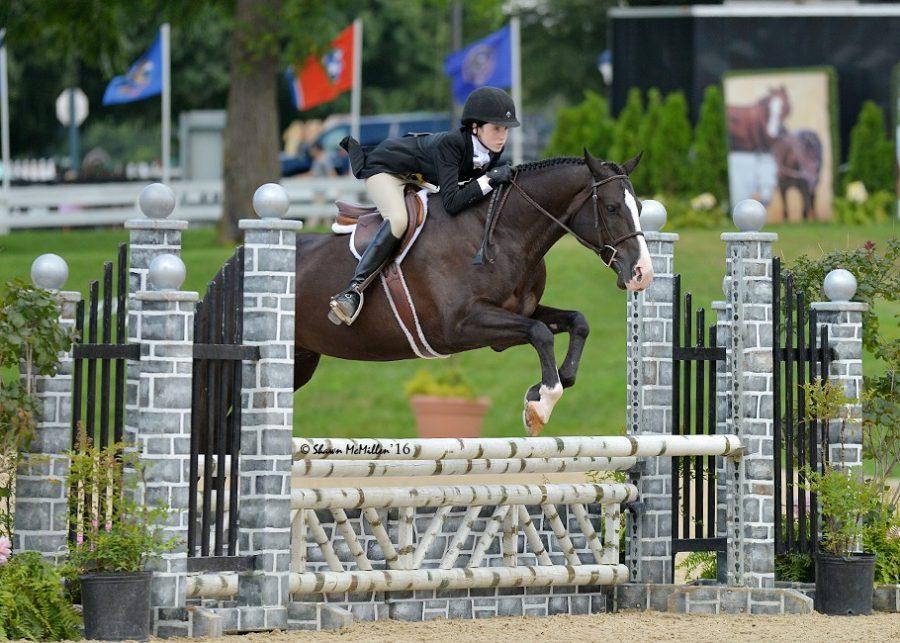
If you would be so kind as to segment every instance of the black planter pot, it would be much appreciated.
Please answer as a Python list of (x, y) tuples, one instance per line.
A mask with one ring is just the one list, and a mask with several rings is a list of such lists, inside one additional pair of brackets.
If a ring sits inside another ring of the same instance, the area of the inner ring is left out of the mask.
[(134, 640), (145, 641), (149, 639), (151, 614), (150, 599), (150, 591), (152, 572), (120, 572), (79, 575), (81, 587), (83, 614), (86, 639), (107, 640)]
[(815, 557), (816, 581), (815, 610), (821, 613), (831, 615), (867, 615), (872, 613), (874, 579), (875, 555), (866, 553), (854, 553), (847, 557), (839, 557), (821, 552)]

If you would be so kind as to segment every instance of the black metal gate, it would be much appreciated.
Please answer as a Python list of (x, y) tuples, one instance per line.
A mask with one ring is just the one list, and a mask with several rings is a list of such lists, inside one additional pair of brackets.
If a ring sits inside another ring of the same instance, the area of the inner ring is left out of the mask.
[[(716, 328), (714, 324), (706, 328), (705, 309), (692, 310), (692, 298), (690, 292), (684, 295), (682, 308), (681, 275), (675, 275), (673, 301), (672, 367), (672, 435), (715, 435), (717, 426), (716, 407), (717, 381), (717, 363), (725, 361), (725, 348), (717, 346)], [(715, 551), (724, 557), (728, 538), (717, 536), (717, 466), (715, 456), (672, 457), (672, 563), (674, 583), (675, 555), (680, 552)], [(719, 569), (723, 572), (726, 566), (719, 564)]]
[(259, 355), (258, 347), (243, 346), (243, 298), (244, 250), (241, 245), (209, 284), (207, 292), (197, 306), (194, 324), (192, 414), (188, 538), (189, 567), (190, 571), (234, 569), (242, 566), (234, 558), (237, 554), (240, 433), (241, 419), (242, 360), (257, 360)]
[(791, 274), (782, 274), (780, 260), (773, 259), (773, 381), (774, 443), (775, 547), (776, 555), (791, 553), (814, 553), (818, 535), (819, 509), (815, 492), (808, 494), (803, 487), (806, 467), (814, 471), (823, 471), (822, 455), (828, 456), (828, 431), (824, 421), (807, 418), (807, 396), (804, 386), (820, 377), (827, 382), (830, 361), (833, 357), (826, 326), (817, 332), (816, 310), (808, 309), (803, 292), (795, 292)]

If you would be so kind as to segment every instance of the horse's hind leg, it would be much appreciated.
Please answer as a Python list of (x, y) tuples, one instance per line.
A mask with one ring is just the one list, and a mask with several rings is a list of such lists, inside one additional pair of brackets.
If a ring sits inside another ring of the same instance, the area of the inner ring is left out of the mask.
[(297, 390), (309, 382), (317, 367), (321, 355), (304, 349), (296, 349), (294, 357), (294, 390)]
[(501, 308), (485, 304), (476, 304), (471, 309), (452, 341), (461, 350), (482, 346), (530, 343), (537, 351), (541, 366), (541, 382), (531, 387), (526, 394), (523, 418), (526, 429), (531, 436), (539, 434), (548, 420), (556, 403), (562, 395), (563, 389), (557, 369), (553, 348), (554, 342), (553, 332), (544, 322), (510, 312)]
[(558, 371), (561, 384), (565, 388), (569, 388), (574, 384), (577, 374), (585, 343), (590, 331), (587, 320), (581, 312), (572, 310), (565, 310), (539, 305), (532, 314), (532, 318), (545, 323), (554, 334), (563, 333), (569, 333), (570, 339), (566, 355)]

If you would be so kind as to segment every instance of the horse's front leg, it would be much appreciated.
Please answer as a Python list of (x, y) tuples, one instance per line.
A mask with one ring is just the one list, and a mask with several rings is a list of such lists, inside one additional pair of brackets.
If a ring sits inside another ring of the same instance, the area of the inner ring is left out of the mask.
[(460, 350), (500, 344), (520, 344), (529, 343), (536, 349), (541, 365), (541, 382), (531, 387), (526, 393), (523, 419), (527, 432), (532, 436), (538, 435), (548, 421), (555, 405), (563, 393), (563, 389), (555, 361), (553, 331), (542, 321), (513, 313), (499, 307), (486, 304), (475, 304), (458, 328), (452, 341)]
[(532, 315), (533, 319), (543, 322), (554, 334), (563, 333), (568, 333), (570, 337), (567, 353), (558, 371), (561, 384), (565, 388), (571, 387), (575, 382), (585, 344), (590, 331), (589, 323), (580, 311), (558, 309), (539, 304)]

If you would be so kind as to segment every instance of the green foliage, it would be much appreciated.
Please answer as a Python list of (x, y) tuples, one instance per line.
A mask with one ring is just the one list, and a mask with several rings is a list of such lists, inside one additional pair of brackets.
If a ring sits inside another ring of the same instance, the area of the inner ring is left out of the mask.
[(693, 206), (692, 200), (681, 196), (660, 194), (653, 197), (665, 205), (667, 212), (666, 230), (695, 229), (699, 228), (706, 229), (721, 229), (726, 222), (727, 213), (718, 204), (708, 209), (703, 209)]
[(780, 581), (789, 582), (802, 583), (813, 582), (815, 578), (814, 563), (812, 558), (809, 554), (799, 553), (789, 553), (775, 556), (775, 571), (776, 579)]
[(871, 516), (863, 535), (863, 549), (876, 555), (875, 584), (895, 584), (900, 583), (900, 512), (895, 504), (881, 503), (874, 516)]
[[(143, 570), (146, 560), (171, 548), (175, 543), (175, 539), (166, 539), (160, 528), (166, 521), (169, 513), (167, 508), (138, 501), (136, 490), (143, 474), (134, 451), (126, 451), (121, 443), (96, 447), (80, 427), (80, 433), (76, 447), (69, 455), (71, 462), (69, 478), (70, 492), (70, 521), (76, 533), (76, 544), (70, 548), (68, 565), (78, 573), (111, 572), (134, 572)], [(85, 503), (86, 492), (101, 500), (95, 504)]]
[[(583, 101), (574, 107), (560, 109), (557, 114), (557, 121), (549, 146), (545, 152), (545, 156), (582, 156), (584, 146), (598, 158), (607, 158), (612, 145), (615, 124), (609, 113), (607, 100), (602, 96), (591, 91), (585, 91)], [(620, 161), (625, 159), (614, 159)]]
[(682, 92), (677, 91), (667, 95), (661, 107), (658, 125), (650, 138), (648, 154), (652, 160), (652, 176), (651, 183), (654, 190), (668, 193), (683, 194), (689, 190), (690, 173), (689, 154), (692, 133), (688, 115), (687, 103)]
[(35, 641), (64, 640), (75, 640), (80, 638), (80, 617), (71, 604), (65, 599), (61, 577), (55, 566), (43, 560), (38, 552), (23, 552), (14, 555), (7, 564), (0, 566), (0, 639), (25, 639)]
[[(38, 411), (37, 402), (33, 395), (36, 375), (53, 376), (59, 367), (58, 353), (69, 349), (74, 335), (59, 325), (59, 312), (56, 300), (49, 292), (34, 287), (17, 279), (7, 283), (0, 295), (0, 482), (0, 534), (10, 534), (12, 529), (12, 516), (7, 505), (12, 496), (18, 458), (17, 454), (27, 447), (34, 433)], [(11, 374), (4, 378), (3, 372)]]
[(622, 162), (632, 157), (642, 150), (644, 143), (639, 138), (639, 131), (643, 117), (643, 110), (641, 93), (638, 88), (633, 88), (629, 91), (626, 103), (617, 118), (614, 130), (612, 147), (609, 154), (610, 161)]
[(710, 579), (715, 580), (717, 577), (717, 554), (713, 551), (707, 552), (690, 552), (676, 567), (676, 569), (685, 570), (687, 580), (690, 581), (698, 579)]
[(815, 472), (806, 468), (804, 487), (807, 491), (816, 493), (822, 510), (822, 535), (821, 544), (825, 551), (835, 556), (849, 556), (855, 549), (855, 544), (861, 540), (867, 528), (864, 521), (878, 510), (881, 490), (871, 483), (857, 479), (853, 472), (829, 468), (823, 473)]
[(844, 197), (835, 197), (833, 202), (834, 222), (846, 225), (868, 225), (876, 222), (887, 221), (894, 216), (896, 205), (896, 197), (892, 192), (881, 190), (871, 194), (865, 201), (860, 202)]
[(631, 176), (632, 182), (639, 194), (658, 192), (656, 165), (659, 159), (650, 148), (656, 132), (659, 126), (662, 104), (662, 97), (658, 89), (652, 87), (647, 94), (647, 104), (637, 129), (637, 143), (638, 149), (644, 152), (641, 162)]
[(844, 186), (853, 181), (862, 181), (867, 189), (874, 192), (883, 190), (892, 192), (895, 188), (894, 183), (895, 160), (892, 140), (887, 137), (883, 113), (880, 107), (872, 101), (867, 100), (863, 105), (856, 124), (851, 131), (847, 171), (843, 178)]
[(711, 192), (720, 202), (728, 198), (727, 143), (724, 100), (720, 88), (714, 84), (706, 88), (695, 132), (691, 154), (692, 160), (692, 173), (691, 188), (697, 192)]
[(419, 370), (414, 377), (405, 384), (405, 391), (408, 396), (421, 395), (443, 397), (459, 397), (475, 399), (477, 395), (470, 385), (465, 381), (462, 370), (455, 366), (440, 370), (436, 376), (430, 371), (423, 369)]

